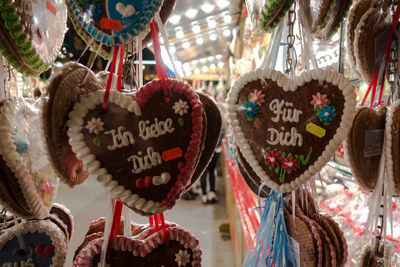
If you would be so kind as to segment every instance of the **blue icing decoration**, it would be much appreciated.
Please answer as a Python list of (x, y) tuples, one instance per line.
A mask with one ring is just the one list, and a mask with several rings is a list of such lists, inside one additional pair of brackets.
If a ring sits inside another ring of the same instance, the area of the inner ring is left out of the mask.
[(17, 238), (15, 237), (6, 243), (0, 251), (0, 266), (2, 266), (6, 263), (11, 263), (24, 261), (26, 262), (30, 257), (36, 266), (49, 266), (53, 263), (52, 260), (54, 253), (45, 257), (36, 255), (34, 251), (36, 246), (43, 245), (52, 245), (52, 242), (49, 236), (44, 233), (34, 232), (36, 233), (27, 233), (23, 235), (24, 242), (26, 246), (29, 250), (29, 254), (20, 253), (20, 249)]
[(14, 142), (14, 143), (16, 147), (16, 149), (19, 154), (23, 154), (28, 152), (28, 147), (29, 149), (28, 145), (25, 140), (21, 139), (22, 138), (17, 138)]

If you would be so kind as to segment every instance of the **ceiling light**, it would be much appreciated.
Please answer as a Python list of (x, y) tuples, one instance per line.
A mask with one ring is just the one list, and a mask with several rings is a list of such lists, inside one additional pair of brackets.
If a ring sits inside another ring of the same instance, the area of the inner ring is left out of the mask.
[(209, 37), (211, 41), (216, 41), (218, 36), (217, 35), (216, 33), (211, 33)]
[(205, 63), (206, 62), (206, 58), (201, 58), (200, 61), (200, 63)]
[(208, 67), (207, 66), (203, 66), (202, 69), (203, 72), (207, 72), (208, 71)]
[(182, 46), (184, 49), (188, 49), (190, 47), (190, 43), (187, 41), (185, 41), (182, 45)]
[(197, 34), (198, 33), (201, 31), (200, 25), (197, 23), (193, 23), (192, 25), (192, 29), (193, 33)]
[(223, 34), (225, 37), (229, 37), (231, 35), (231, 31), (229, 29), (225, 29), (223, 32)]
[(193, 18), (198, 14), (198, 10), (196, 9), (191, 8), (189, 9), (185, 12), (185, 16), (189, 18)]
[(200, 74), (200, 70), (199, 69), (195, 69), (194, 73), (197, 75), (199, 75)]
[(190, 69), (190, 64), (186, 62), (187, 63), (185, 63), (182, 65), (183, 69), (187, 70)]
[(171, 53), (175, 53), (176, 51), (176, 50), (175, 46), (170, 46), (170, 51)]
[(201, 37), (200, 37), (196, 39), (196, 44), (198, 45), (202, 45), (204, 43), (204, 39)]
[(193, 74), (189, 71), (187, 73), (186, 71), (186, 76), (189, 77)]
[(193, 65), (196, 65), (198, 62), (198, 60), (194, 60), (190, 63)]
[(209, 56), (208, 59), (208, 61), (213, 61), (214, 59), (214, 57), (213, 56)]
[(220, 0), (216, 2), (218, 3), (217, 4), (220, 9), (223, 9), (229, 6), (230, 4), (231, 3), (227, 0)]
[(215, 64), (211, 64), (210, 67), (211, 70), (215, 70), (216, 69), (216, 65)]
[(208, 27), (211, 28), (215, 28), (217, 24), (215, 19), (213, 17), (209, 17), (208, 20)]
[(205, 13), (211, 13), (215, 8), (215, 6), (209, 3), (206, 3), (202, 5), (201, 8)]
[(175, 15), (171, 16), (168, 20), (170, 22), (175, 25), (178, 24), (181, 18), (181, 16), (179, 15)]
[(224, 22), (228, 24), (232, 22), (232, 17), (228, 14), (225, 15), (223, 21), (224, 19)]
[(184, 33), (181, 27), (179, 27), (175, 29), (176, 31), (176, 38), (181, 39), (184, 37)]
[(218, 65), (219, 69), (220, 68), (224, 67), (224, 63), (223, 62), (219, 62)]
[(223, 56), (219, 54), (214, 57), (217, 59), (221, 59), (222, 57)]

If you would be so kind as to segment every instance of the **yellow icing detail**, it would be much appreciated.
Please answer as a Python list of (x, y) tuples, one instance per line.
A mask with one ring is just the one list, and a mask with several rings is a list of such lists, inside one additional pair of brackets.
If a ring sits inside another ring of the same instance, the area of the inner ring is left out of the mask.
[(323, 128), (311, 122), (306, 125), (306, 131), (320, 138), (324, 137), (326, 133), (326, 129)]

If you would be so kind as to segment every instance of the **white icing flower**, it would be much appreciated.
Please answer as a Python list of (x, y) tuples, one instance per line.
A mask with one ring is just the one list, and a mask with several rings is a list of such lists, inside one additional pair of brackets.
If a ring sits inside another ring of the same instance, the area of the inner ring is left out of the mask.
[(188, 106), (186, 101), (182, 101), (181, 98), (179, 101), (174, 104), (173, 108), (176, 114), (180, 114), (180, 116), (181, 116), (186, 113), (187, 113), (189, 106)]
[(95, 118), (91, 117), (93, 118), (89, 121), (87, 123), (86, 129), (88, 129), (90, 134), (96, 133), (94, 134), (98, 135), (100, 132), (104, 131), (104, 127), (103, 129), (104, 124), (101, 119), (102, 118)]
[(190, 255), (187, 250), (179, 250), (179, 252), (174, 256), (176, 257), (175, 260), (178, 264), (178, 266), (184, 266), (190, 262)]

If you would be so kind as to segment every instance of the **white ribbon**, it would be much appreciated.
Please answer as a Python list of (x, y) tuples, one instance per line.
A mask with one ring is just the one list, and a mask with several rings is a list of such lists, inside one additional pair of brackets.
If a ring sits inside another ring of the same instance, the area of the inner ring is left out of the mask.
[(182, 78), (178, 72), (176, 66), (175, 62), (170, 52), (170, 48), (167, 36), (165, 31), (164, 24), (163, 24), (160, 16), (158, 12), (155, 16), (155, 19), (160, 33), (164, 40), (164, 45), (166, 49), (168, 55), (171, 61), (175, 74), (176, 78), (178, 81), (182, 81)]
[(14, 217), (15, 228), (13, 229), (15, 230), (14, 232), (17, 238), (20, 249), (25, 251), (26, 253), (27, 251), (27, 249), (24, 241), (23, 238), (21, 231), (21, 227), (18, 221), (18, 218), (16, 217)]
[(314, 69), (318, 69), (319, 67), (315, 56), (313, 50), (312, 45), (313, 39), (311, 35), (310, 28), (309, 24), (303, 9), (299, 7), (298, 12), (301, 23), (299, 23), (299, 28), (301, 36), (301, 43), (302, 51), (301, 55), (303, 64), (305, 69), (308, 70), (310, 69), (309, 60), (311, 60)]
[(124, 222), (124, 236), (130, 238), (132, 237), (131, 220), (131, 212), (129, 208), (125, 205), (123, 206)]
[(100, 256), (100, 260), (99, 265), (101, 267), (105, 267), (106, 265), (106, 258), (107, 248), (111, 231), (112, 224), (114, 212), (114, 202), (111, 197), (112, 196), (108, 193), (107, 192), (107, 196), (109, 199), (109, 203), (107, 209), (107, 213), (105, 220), (105, 224), (103, 240), (102, 248)]
[[(285, 21), (283, 20), (282, 20), (278, 27), (276, 27), (270, 37), (270, 43), (271, 43), (268, 48), (261, 65), (262, 68), (272, 68), (272, 63), (274, 57), (276, 60), (277, 54), (278, 54), (281, 41), (282, 32), (284, 28)], [(276, 61), (275, 60), (274, 66), (276, 62)]]

